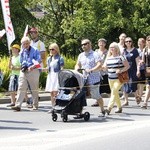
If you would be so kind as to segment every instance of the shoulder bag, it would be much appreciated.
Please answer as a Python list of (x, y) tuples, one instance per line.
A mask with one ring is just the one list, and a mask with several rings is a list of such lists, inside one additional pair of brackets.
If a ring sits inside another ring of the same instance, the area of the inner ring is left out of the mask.
[(146, 52), (146, 70), (145, 75), (146, 77), (150, 77), (150, 67), (148, 67), (148, 52)]
[[(118, 78), (121, 83), (125, 83), (129, 82), (129, 79), (128, 70), (120, 73), (118, 73)], [(120, 60), (122, 61), (121, 58)], [(119, 68), (119, 67), (118, 66), (118, 68)]]

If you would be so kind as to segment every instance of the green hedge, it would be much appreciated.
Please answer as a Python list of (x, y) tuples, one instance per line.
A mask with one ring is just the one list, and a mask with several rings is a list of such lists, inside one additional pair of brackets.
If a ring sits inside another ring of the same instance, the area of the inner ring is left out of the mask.
[[(0, 66), (0, 67), (4, 74), (4, 77), (2, 86), (0, 88), (0, 92), (4, 92), (8, 91), (9, 79), (10, 72), (11, 72), (9, 68), (8, 67), (9, 58), (7, 57), (3, 57), (2, 59), (1, 57)], [(64, 69), (73, 69), (75, 65), (76, 61), (71, 58), (68, 58), (64, 57), (65, 64)], [(43, 72), (42, 72), (40, 76), (40, 80), (39, 87), (41, 89), (45, 89), (45, 88), (47, 73)]]

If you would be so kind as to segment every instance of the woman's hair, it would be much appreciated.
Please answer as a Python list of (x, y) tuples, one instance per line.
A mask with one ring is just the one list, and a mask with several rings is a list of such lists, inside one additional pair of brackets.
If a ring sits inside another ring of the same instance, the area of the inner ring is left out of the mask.
[[(56, 50), (58, 54), (60, 54), (60, 50), (58, 45), (56, 44), (58, 43), (53, 43), (49, 45), (49, 49), (55, 49)], [(51, 55), (51, 52), (50, 53)]]
[[(138, 43), (139, 43), (140, 40), (144, 45), (143, 45), (143, 48), (146, 46), (146, 40), (144, 38), (140, 38), (138, 39)], [(140, 45), (138, 44), (138, 45)]]
[(117, 52), (120, 56), (120, 49), (118, 45), (118, 43), (114, 42), (113, 42), (109, 45), (109, 49), (108, 52), (107, 57), (110, 57), (112, 54), (110, 48), (110, 47), (114, 47), (117, 51)]
[(135, 47), (134, 46), (133, 41), (131, 37), (126, 37), (125, 40), (125, 48), (127, 48), (126, 43), (127, 39), (131, 41), (131, 48)]

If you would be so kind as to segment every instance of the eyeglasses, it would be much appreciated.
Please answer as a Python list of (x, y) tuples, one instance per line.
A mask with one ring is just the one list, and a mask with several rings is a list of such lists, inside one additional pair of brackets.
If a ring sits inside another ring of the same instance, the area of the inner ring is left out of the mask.
[(131, 43), (133, 41), (125, 41), (125, 43)]
[(85, 46), (90, 43), (87, 43), (89, 42), (81, 44), (81, 46)]
[(54, 51), (56, 49), (49, 49), (50, 51)]

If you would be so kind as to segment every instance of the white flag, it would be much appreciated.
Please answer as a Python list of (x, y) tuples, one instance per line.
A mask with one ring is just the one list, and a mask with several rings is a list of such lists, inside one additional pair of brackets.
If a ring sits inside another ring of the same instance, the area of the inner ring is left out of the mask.
[(6, 33), (5, 29), (4, 29), (0, 31), (0, 37), (4, 37), (2, 36)]
[(5, 27), (6, 33), (7, 38), (8, 48), (10, 51), (10, 46), (13, 41), (15, 40), (15, 36), (13, 26), (11, 20), (10, 13), (9, 0), (1, 0), (1, 3), (3, 15)]
[(23, 37), (26, 37), (28, 35), (28, 31), (29, 27), (28, 24), (25, 29)]

